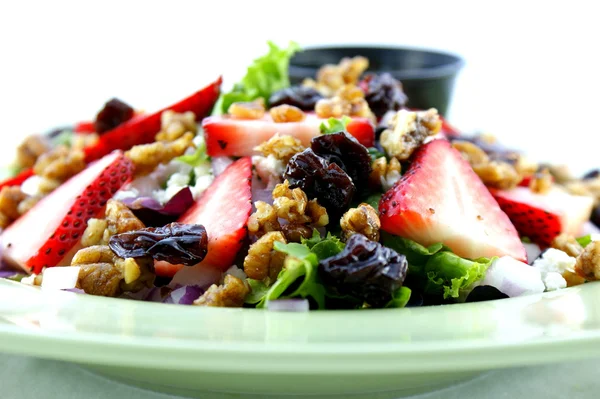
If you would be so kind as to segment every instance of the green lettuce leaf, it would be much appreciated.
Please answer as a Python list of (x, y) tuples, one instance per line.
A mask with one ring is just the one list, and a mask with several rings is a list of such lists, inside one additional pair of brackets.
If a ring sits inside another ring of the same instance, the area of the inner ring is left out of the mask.
[(428, 281), (425, 287), (425, 292), (429, 294), (435, 294), (442, 293), (444, 298), (466, 298), (466, 294), (471, 291), (474, 283), (484, 278), (487, 270), (495, 258), (482, 258), (474, 260), (470, 260), (462, 258), (455, 254), (447, 251), (443, 251), (432, 255), (425, 266), (425, 270)]
[(178, 156), (175, 160), (185, 163), (193, 167), (198, 167), (209, 161), (210, 159), (206, 152), (206, 146), (205, 142), (203, 142), (197, 146), (196, 150), (193, 154)]
[(218, 108), (222, 113), (226, 113), (233, 102), (246, 102), (261, 98), (267, 103), (270, 95), (274, 92), (290, 86), (288, 72), (290, 59), (300, 48), (298, 44), (291, 41), (287, 48), (280, 48), (272, 42), (268, 41), (269, 51), (266, 55), (254, 60), (252, 64), (248, 67), (246, 74), (239, 83), (235, 84), (233, 90), (222, 95), (218, 102)]
[(69, 148), (72, 146), (73, 141), (75, 137), (75, 133), (73, 131), (67, 130), (63, 130), (63, 131), (51, 139), (53, 145), (56, 146), (63, 145)]
[(409, 264), (408, 275), (424, 293), (434, 295), (443, 295), (444, 299), (451, 298), (462, 300), (472, 289), (475, 282), (485, 277), (485, 273), (495, 258), (482, 258), (474, 260), (465, 259), (455, 254), (446, 246), (441, 243), (437, 243), (426, 247), (411, 240), (384, 233), (382, 237), (384, 245), (393, 249), (400, 253), (405, 255)]
[(383, 194), (381, 193), (376, 193), (370, 195), (362, 201), (370, 205), (378, 212), (379, 212), (378, 207), (379, 209), (379, 203)]
[(382, 152), (378, 149), (374, 147), (369, 147), (368, 150), (369, 155), (371, 156), (371, 160), (374, 161), (379, 158), (387, 156)]
[(584, 248), (593, 241), (590, 234), (588, 234), (588, 235), (580, 237), (576, 239), (579, 244)]
[(404, 308), (410, 299), (411, 294), (411, 290), (407, 287), (404, 286), (394, 292), (392, 299), (384, 308)]
[(340, 119), (334, 118), (330, 118), (320, 124), (320, 130), (321, 134), (330, 134), (342, 132), (346, 131), (347, 126), (351, 121), (352, 119), (345, 115)]

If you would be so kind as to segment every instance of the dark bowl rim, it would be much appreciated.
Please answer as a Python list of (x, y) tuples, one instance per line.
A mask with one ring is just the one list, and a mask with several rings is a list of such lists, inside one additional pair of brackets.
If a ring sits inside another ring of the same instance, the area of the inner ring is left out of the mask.
[[(310, 45), (302, 48), (301, 52), (309, 50), (356, 49), (376, 49), (386, 51), (395, 51), (399, 50), (440, 55), (450, 58), (451, 62), (439, 66), (428, 68), (406, 69), (401, 70), (397, 69), (385, 70), (395, 75), (398, 79), (407, 81), (412, 80), (437, 79), (449, 77), (458, 73), (465, 66), (465, 60), (457, 54), (423, 47), (398, 46), (392, 45), (360, 44), (361, 45), (344, 44), (334, 45)], [(318, 68), (294, 65), (292, 56), (289, 67), (291, 76), (315, 76)]]

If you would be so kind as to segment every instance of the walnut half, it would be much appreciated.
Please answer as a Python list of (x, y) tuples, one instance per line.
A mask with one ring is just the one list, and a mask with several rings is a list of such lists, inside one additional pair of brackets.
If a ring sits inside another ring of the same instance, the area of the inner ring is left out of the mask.
[(194, 305), (198, 306), (221, 307), (242, 307), (246, 297), (250, 292), (250, 288), (246, 282), (232, 275), (226, 275), (223, 284), (219, 286), (213, 284), (201, 297), (194, 301)]
[(361, 234), (370, 240), (375, 241), (379, 241), (380, 236), (379, 232), (381, 225), (377, 212), (371, 205), (362, 202), (358, 207), (349, 209), (342, 217), (340, 223), (342, 230), (342, 239), (346, 240), (354, 234)]

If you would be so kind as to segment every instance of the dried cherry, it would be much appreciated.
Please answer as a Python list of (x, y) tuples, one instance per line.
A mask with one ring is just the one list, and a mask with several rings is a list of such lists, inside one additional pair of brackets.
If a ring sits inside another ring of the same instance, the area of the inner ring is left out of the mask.
[(182, 264), (188, 266), (192, 266), (202, 261), (207, 254), (208, 238), (205, 228), (201, 225), (193, 225), (172, 223), (162, 227), (152, 227), (115, 235), (109, 240), (109, 246), (116, 255), (122, 258), (136, 258), (151, 257), (156, 260), (168, 262), (172, 264)]
[(284, 104), (291, 105), (305, 111), (313, 111), (317, 102), (324, 97), (318, 92), (319, 91), (309, 87), (298, 86), (294, 86), (274, 92), (270, 97), (269, 102), (270, 108)]
[(97, 115), (94, 124), (95, 129), (98, 134), (101, 134), (114, 128), (130, 119), (134, 116), (134, 109), (130, 106), (117, 98), (113, 98), (106, 103), (101, 111)]
[(354, 234), (348, 239), (345, 249), (337, 255), (320, 261), (318, 268), (319, 275), (323, 283), (336, 295), (353, 297), (368, 304), (373, 307), (383, 307), (391, 300), (394, 292), (401, 287), (405, 279), (408, 267), (406, 257), (389, 248), (385, 247), (377, 242), (371, 241), (361, 234)]
[(372, 74), (366, 75), (364, 79), (359, 83), (365, 94), (365, 98), (372, 112), (380, 119), (388, 110), (396, 111), (404, 107), (408, 99), (403, 91), (402, 84), (389, 73), (382, 73), (378, 75)]
[(348, 174), (359, 190), (367, 185), (369, 176), (372, 170), (371, 159), (368, 150), (353, 137), (343, 131), (338, 133), (328, 134), (319, 136), (312, 139), (311, 148), (316, 154), (330, 162), (338, 165)]
[(314, 153), (312, 149), (309, 148), (291, 157), (283, 177), (289, 181), (291, 188), (299, 187), (307, 194), (308, 198), (317, 198), (318, 202), (326, 208), (330, 212), (337, 214), (348, 208), (356, 191), (356, 188), (352, 180), (344, 170), (335, 163), (331, 163)]

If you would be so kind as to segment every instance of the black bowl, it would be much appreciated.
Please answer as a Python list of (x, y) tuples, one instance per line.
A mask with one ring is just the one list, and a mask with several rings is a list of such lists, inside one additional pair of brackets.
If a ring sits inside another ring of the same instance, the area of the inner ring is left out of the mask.
[(393, 47), (356, 47), (336, 46), (334, 47), (310, 47), (296, 54), (291, 60), (289, 70), (290, 77), (292, 84), (298, 84), (307, 77), (315, 78), (318, 69), (325, 64), (337, 64), (341, 58), (361, 55), (366, 57), (370, 60), (369, 72), (388, 72), (402, 82), (404, 90), (409, 99), (407, 107), (425, 109), (432, 107), (437, 108), (441, 115), (445, 115), (450, 105), (455, 79), (464, 64), (464, 60), (455, 55), (435, 51)]

